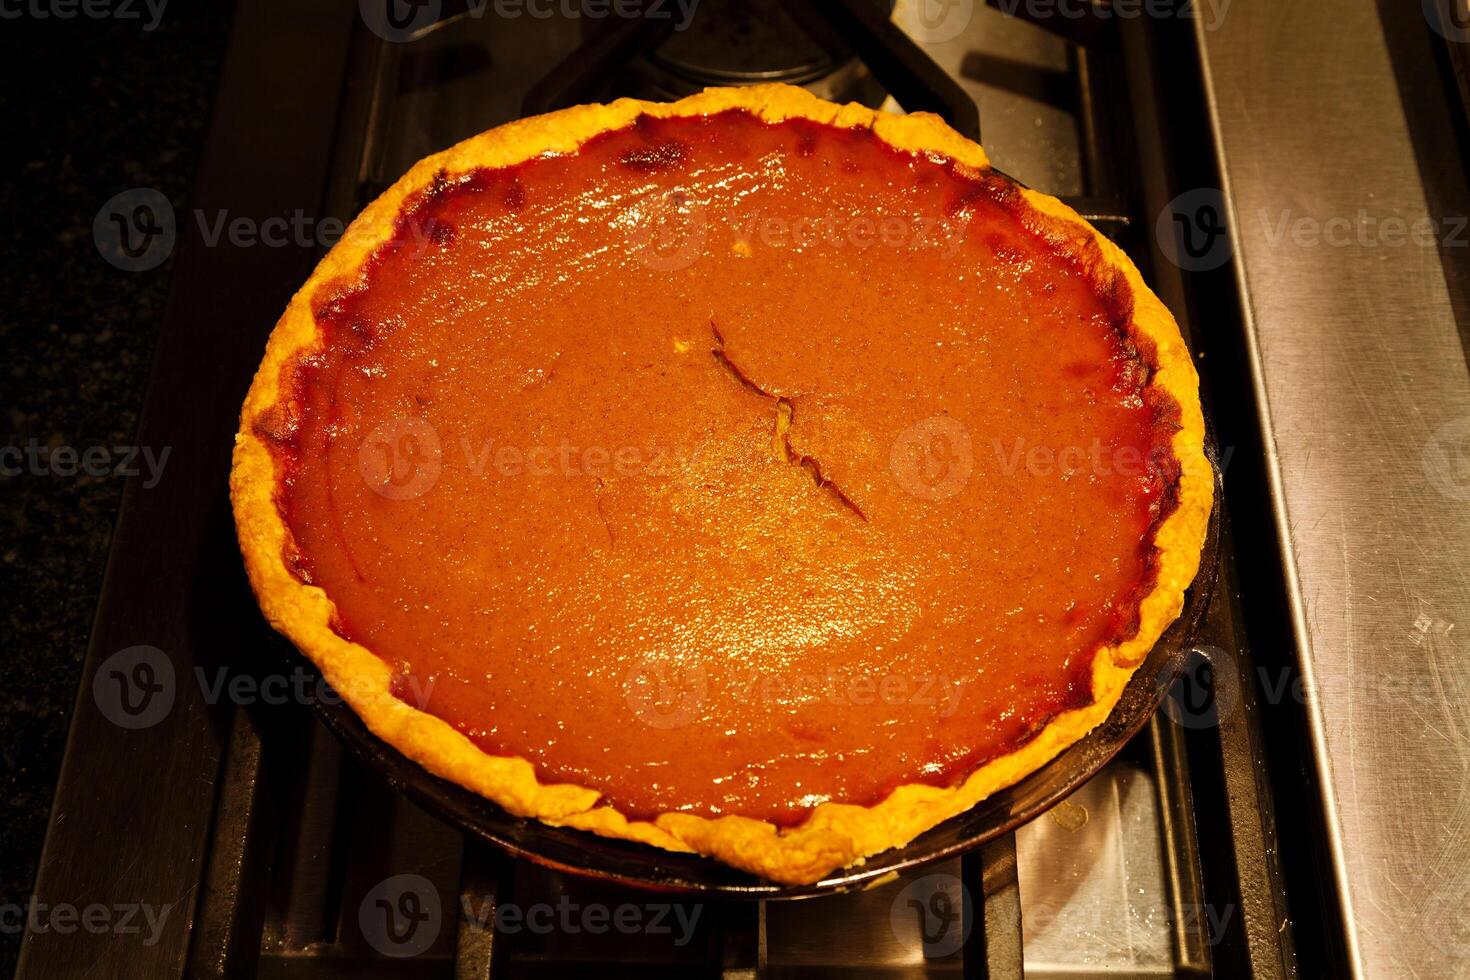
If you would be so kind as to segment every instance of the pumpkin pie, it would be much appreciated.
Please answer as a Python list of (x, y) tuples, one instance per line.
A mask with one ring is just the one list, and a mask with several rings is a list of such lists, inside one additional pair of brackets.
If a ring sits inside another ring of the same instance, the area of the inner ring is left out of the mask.
[(1065, 205), (994, 172), (982, 150), (934, 118), (834, 105), (787, 86), (716, 89), (667, 105), (625, 99), (512, 122), (422, 161), (361, 214), (289, 304), (273, 333), (243, 409), (230, 483), (241, 548), (261, 609), (310, 658), (374, 733), (425, 767), (527, 818), (714, 858), (780, 882), (808, 882), (912, 838), (1038, 768), (1102, 721), (1155, 641), (1177, 616), (1198, 564), (1213, 492), (1194, 368), (1174, 321), (1127, 257)]

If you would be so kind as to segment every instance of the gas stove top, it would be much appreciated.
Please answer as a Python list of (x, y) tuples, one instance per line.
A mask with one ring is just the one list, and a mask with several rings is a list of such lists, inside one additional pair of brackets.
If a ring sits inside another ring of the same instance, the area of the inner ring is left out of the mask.
[[(1352, 201), (1330, 176), (1354, 151), (1325, 115), (1348, 52), (1382, 84), (1353, 96), (1357, 124), (1400, 155), (1376, 207), (1400, 216), (1426, 206), (1407, 183), (1452, 204), (1463, 200), (1463, 178), (1414, 167), (1428, 123), (1403, 119), (1394, 79), (1439, 77), (1432, 37), (1384, 37), (1370, 3), (1333, 4), (1325, 37), (1274, 8), (1186, 3), (1148, 8), (964, 0), (885, 2), (509, 3), (240, 2), (192, 214), (179, 221), (182, 243), (140, 444), (174, 446), (169, 482), (126, 494), (37, 887), (37, 903), (138, 907), (142, 935), (31, 928), (19, 976), (198, 977), (626, 975), (1085, 977), (1381, 975), (1409, 962), (1435, 977), (1466, 956), (1464, 838), (1435, 847), (1423, 801), (1463, 791), (1466, 671), (1451, 625), (1469, 607), (1464, 472), (1430, 470), (1450, 492), (1393, 501), (1396, 472), (1378, 473), (1378, 492), (1339, 500), (1309, 460), (1317, 438), (1360, 439), (1381, 467), (1402, 454), (1399, 431), (1365, 413), (1383, 378), (1354, 374), (1353, 345), (1414, 360), (1425, 401), (1400, 377), (1384, 393), (1424, 432), (1470, 417), (1470, 389), (1448, 299), (1466, 263), (1395, 252), (1392, 272), (1346, 250), (1272, 251), (1253, 215), (1285, 202), (1322, 221)], [(1143, 733), (1099, 775), (1046, 815), (973, 853), (914, 870), (863, 891), (795, 902), (717, 901), (577, 879), (468, 840), (359, 767), (305, 703), (330, 694), (292, 681), (241, 573), (225, 492), (231, 432), (266, 333), (325, 242), (313, 234), (280, 249), (209, 244), (209, 216), (305, 215), (316, 229), (350, 216), (422, 156), (523, 114), (616, 96), (675, 97), (702, 86), (767, 80), (804, 84), (822, 96), (938, 113), (984, 143), (997, 168), (1074, 206), (1130, 252), (1176, 316), (1197, 355), (1226, 483), (1219, 581), (1190, 670)], [(1427, 770), (1357, 738), (1364, 716), (1396, 747), (1418, 750), (1417, 729), (1330, 678), (1379, 656), (1384, 643), (1405, 675), (1439, 683), (1419, 710), (1459, 745)], [(1359, 549), (1408, 531), (1411, 516), (1460, 541), (1459, 557), (1398, 569), (1406, 598), (1362, 589), (1391, 571)], [(1376, 311), (1371, 337), (1309, 259), (1351, 268), (1357, 308)], [(1369, 286), (1411, 274), (1434, 282), (1394, 309)], [(1310, 181), (1287, 158), (1309, 136), (1335, 153)], [(168, 703), (157, 711), (127, 699), (140, 663)], [(1268, 112), (1258, 86), (1286, 100), (1303, 62), (1313, 65), (1311, 93)], [(1390, 853), (1385, 811), (1401, 803), (1413, 815), (1403, 850)], [(1411, 916), (1382, 909), (1387, 886), (1413, 888)], [(1289, 46), (1295, 67), (1258, 59), (1250, 44)], [(1323, 506), (1334, 524), (1302, 528)]]

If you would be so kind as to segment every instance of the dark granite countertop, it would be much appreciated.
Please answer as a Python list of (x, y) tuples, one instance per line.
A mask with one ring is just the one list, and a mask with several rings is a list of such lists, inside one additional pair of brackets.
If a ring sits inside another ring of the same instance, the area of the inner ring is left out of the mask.
[[(5, 656), (0, 667), (0, 793), (5, 801), (0, 830), (0, 905), (24, 905), (31, 889), (123, 481), (113, 473), (132, 441), (168, 287), (170, 262), (147, 272), (124, 272), (106, 262), (93, 241), (93, 220), (106, 200), (127, 188), (154, 187), (180, 208), (187, 200), (228, 30), (229, 3), (168, 0), (155, 20), (147, 4), (101, 5), (111, 16), (57, 18), (67, 5), (28, 2), (0, 22), (0, 133), (0, 215), (0, 276), (6, 280), (0, 327), (6, 357), (0, 475), (0, 594), (4, 594)], [(20, 938), (11, 917), (0, 920), (0, 975), (12, 973)]]

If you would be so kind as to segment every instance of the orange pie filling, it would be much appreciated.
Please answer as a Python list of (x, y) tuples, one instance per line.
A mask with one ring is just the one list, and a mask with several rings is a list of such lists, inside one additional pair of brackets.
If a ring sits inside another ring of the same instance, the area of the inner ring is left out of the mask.
[(1089, 703), (1094, 652), (1132, 635), (1155, 571), (1154, 531), (1176, 504), (1178, 405), (1149, 385), (1152, 353), (1124, 334), (1133, 299), (1119, 276), (1035, 223), (1010, 183), (937, 157), (897, 152), (870, 132), (801, 120), (769, 123), (735, 109), (706, 117), (649, 118), (597, 137), (575, 152), (441, 178), (406, 201), (395, 233), (354, 280), (329, 283), (311, 297), (323, 344), (287, 366), (283, 401), (256, 423), (285, 474), (276, 500), (292, 536), (289, 565), (335, 603), (335, 629), (390, 664), (398, 697), (452, 725), (488, 754), (529, 759), (541, 780), (588, 786), (628, 816), (737, 814), (793, 825), (826, 800), (872, 805), (903, 783), (949, 784), (1024, 743), (1062, 711)]

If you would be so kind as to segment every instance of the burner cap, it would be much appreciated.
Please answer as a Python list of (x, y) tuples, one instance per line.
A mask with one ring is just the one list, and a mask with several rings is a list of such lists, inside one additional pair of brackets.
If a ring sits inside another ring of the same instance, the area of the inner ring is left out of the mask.
[[(722, 85), (767, 82), (806, 83), (832, 74), (852, 60), (854, 54), (816, 14), (798, 16), (777, 0), (701, 0), (687, 29), (672, 33), (649, 58), (653, 64), (701, 85)], [(892, 5), (881, 0), (873, 0), (875, 6), (884, 10)]]

